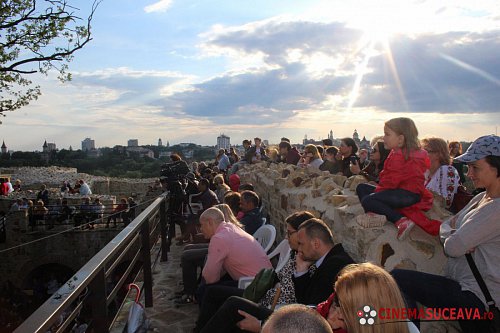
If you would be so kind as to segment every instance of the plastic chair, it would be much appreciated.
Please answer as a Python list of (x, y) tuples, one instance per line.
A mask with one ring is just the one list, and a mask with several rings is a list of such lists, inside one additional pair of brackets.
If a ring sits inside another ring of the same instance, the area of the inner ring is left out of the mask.
[(246, 289), (247, 286), (253, 281), (255, 277), (253, 276), (243, 276), (245, 277), (240, 277), (238, 281), (238, 289)]
[(264, 225), (259, 228), (253, 235), (253, 236), (261, 245), (266, 253), (270, 250), (275, 240), (276, 236), (276, 230), (274, 226), (272, 225)]
[(272, 252), (268, 254), (268, 258), (271, 259), (277, 255), (279, 255), (279, 259), (277, 264), (274, 271), (278, 272), (281, 270), (289, 259), (291, 254), (291, 249), (290, 247), (287, 239), (284, 239)]
[(201, 209), (202, 211), (203, 207), (201, 203), (193, 203), (192, 200), (193, 197), (197, 195), (195, 194), (191, 194), (193, 195), (189, 195), (188, 205), (190, 206), (192, 214), (197, 214)]
[[(281, 270), (289, 259), (291, 254), (289, 244), (287, 239), (284, 239), (271, 253), (267, 255), (270, 260), (277, 255), (279, 255), (279, 259), (278, 263), (275, 268), (276, 273)], [(238, 284), (238, 289), (244, 289), (253, 281), (254, 277), (252, 276), (244, 276), (239, 279)]]

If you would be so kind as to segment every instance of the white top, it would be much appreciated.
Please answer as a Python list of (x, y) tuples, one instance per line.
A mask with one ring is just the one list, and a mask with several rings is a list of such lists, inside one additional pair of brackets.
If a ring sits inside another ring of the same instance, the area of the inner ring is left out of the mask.
[(453, 166), (449, 165), (444, 165), (438, 168), (431, 178), (426, 181), (426, 188), (431, 191), (436, 193), (445, 199), (447, 209), (451, 206), (453, 199), (454, 195), (457, 191), (459, 185), (460, 179), (459, 175), (457, 171)]

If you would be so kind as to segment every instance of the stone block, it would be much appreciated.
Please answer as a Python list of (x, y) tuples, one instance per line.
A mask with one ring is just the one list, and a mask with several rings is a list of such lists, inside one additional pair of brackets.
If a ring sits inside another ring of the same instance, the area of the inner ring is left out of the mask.
[[(277, 226), (279, 237), (284, 237), (284, 219), (294, 211), (305, 209), (322, 218), (332, 229), (335, 242), (341, 242), (348, 253), (358, 262), (371, 261), (383, 266), (388, 270), (398, 267), (412, 269), (435, 274), (442, 274), (446, 259), (437, 238), (427, 234), (417, 227), (413, 229), (406, 241), (400, 242), (396, 237), (396, 228), (391, 222), (374, 228), (364, 228), (356, 223), (356, 217), (365, 213), (355, 193), (354, 183), (364, 181), (354, 176), (347, 187), (343, 187), (346, 177), (315, 172), (290, 166), (279, 166), (270, 170), (260, 166), (250, 166), (238, 171), (243, 181), (249, 181), (253, 183), (264, 198), (273, 223)], [(437, 206), (427, 213), (440, 218), (450, 215)], [(290, 170), (290, 175), (286, 178), (282, 178), (280, 173), (284, 170)], [(265, 177), (277, 177), (270, 180)], [(268, 186), (273, 182), (275, 186)]]
[(344, 187), (344, 183), (345, 183), (347, 179), (348, 178), (342, 175), (333, 175), (331, 176), (336, 184), (342, 187)]
[(358, 175), (357, 175), (349, 178), (344, 186), (344, 187), (348, 187), (351, 191), (355, 191), (357, 186), (362, 183), (367, 183), (368, 181), (365, 177)]

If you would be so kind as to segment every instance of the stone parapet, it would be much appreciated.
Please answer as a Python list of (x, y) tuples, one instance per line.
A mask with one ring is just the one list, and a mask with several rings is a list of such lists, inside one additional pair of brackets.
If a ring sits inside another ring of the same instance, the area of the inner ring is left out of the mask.
[[(356, 186), (360, 183), (366, 182), (365, 177), (357, 176), (349, 178), (320, 171), (300, 168), (291, 165), (260, 163), (245, 166), (238, 172), (242, 183), (249, 182), (255, 186), (256, 191), (261, 197), (265, 212), (269, 214), (270, 220), (276, 227), (279, 240), (285, 238), (286, 228), (284, 221), (287, 216), (296, 211), (307, 210), (323, 220), (331, 227), (336, 242), (341, 242), (350, 255), (358, 262), (370, 261), (382, 266), (390, 271), (395, 268), (404, 268), (417, 270), (430, 273), (442, 274), (446, 259), (439, 241), (438, 237), (429, 235), (416, 226), (405, 241), (400, 241), (396, 239), (397, 230), (393, 224), (389, 222), (377, 227), (364, 227), (357, 223), (356, 217), (365, 213), (355, 193)], [(451, 215), (436, 204), (427, 214), (434, 219), (443, 220)]]
[(60, 197), (59, 189), (64, 181), (67, 181), (73, 186), (78, 180), (83, 179), (90, 187), (93, 193), (97, 193), (103, 195), (112, 195), (118, 197), (127, 197), (148, 192), (148, 186), (152, 186), (157, 178), (143, 178), (139, 179), (119, 178), (96, 176), (83, 173), (78, 173), (76, 168), (69, 168), (53, 166), (49, 167), (30, 167), (8, 168), (0, 168), (0, 174), (10, 175), (13, 184), (16, 179), (20, 179), (23, 192), (15, 192), (8, 195), (7, 198), (14, 199), (25, 197), (31, 197), (27, 194), (38, 192), (42, 184), (47, 186), (53, 196)]

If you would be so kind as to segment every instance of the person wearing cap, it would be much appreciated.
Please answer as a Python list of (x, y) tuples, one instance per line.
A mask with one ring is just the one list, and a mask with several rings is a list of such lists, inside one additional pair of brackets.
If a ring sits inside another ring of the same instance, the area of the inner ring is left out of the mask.
[[(468, 171), (467, 175), (473, 182), (475, 186), (485, 188), (485, 191), (475, 196), (470, 203), (454, 216), (443, 222), (440, 229), (440, 235), (443, 243), (444, 251), (448, 258), (444, 276), (440, 276), (421, 272), (395, 269), (392, 273), (403, 293), (410, 308), (416, 308), (416, 302), (435, 309), (443, 308), (478, 309), (481, 314), (490, 309), (485, 297), (468, 264), (465, 254), (470, 253), (495, 303), (500, 305), (500, 270), (498, 266), (500, 257), (500, 137), (495, 135), (487, 135), (479, 138), (473, 142), (466, 152), (454, 159), (468, 164)], [(493, 322), (486, 320), (466, 320), (458, 320), (463, 332), (488, 332)]]

